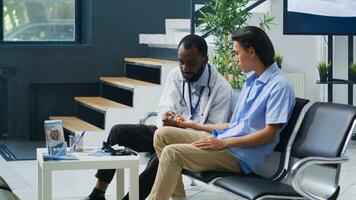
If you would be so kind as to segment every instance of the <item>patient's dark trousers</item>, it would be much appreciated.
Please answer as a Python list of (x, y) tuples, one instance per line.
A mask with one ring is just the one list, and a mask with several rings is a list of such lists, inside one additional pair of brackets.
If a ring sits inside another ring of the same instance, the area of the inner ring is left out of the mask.
[[(152, 125), (126, 124), (121, 124), (113, 127), (110, 132), (107, 141), (108, 144), (113, 145), (117, 144), (121, 146), (125, 146), (139, 152), (149, 152), (154, 153), (153, 141), (154, 133), (157, 127)], [(139, 193), (140, 199), (144, 200), (149, 194), (154, 183), (158, 166), (158, 160), (155, 154), (154, 154), (149, 161), (145, 170), (140, 174), (139, 181)], [(101, 181), (109, 183), (111, 182), (115, 174), (116, 169), (111, 169), (107, 170), (98, 170), (95, 176)]]

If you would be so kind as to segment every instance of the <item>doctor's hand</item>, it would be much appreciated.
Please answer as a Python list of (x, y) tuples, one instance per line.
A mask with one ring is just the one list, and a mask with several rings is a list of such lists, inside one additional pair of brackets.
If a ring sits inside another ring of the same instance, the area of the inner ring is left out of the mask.
[(199, 148), (203, 150), (219, 150), (226, 149), (224, 140), (215, 138), (211, 136), (210, 137), (204, 138), (192, 143), (193, 145), (194, 146)]

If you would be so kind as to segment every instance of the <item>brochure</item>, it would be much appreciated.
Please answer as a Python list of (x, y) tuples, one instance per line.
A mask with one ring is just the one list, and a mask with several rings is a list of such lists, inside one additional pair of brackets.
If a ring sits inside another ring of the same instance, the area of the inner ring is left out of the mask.
[(46, 142), (46, 146), (48, 150), (48, 154), (50, 155), (57, 156), (66, 156), (67, 152), (66, 148), (67, 146), (64, 137), (63, 126), (63, 122), (60, 120), (46, 120), (44, 123), (45, 134)]

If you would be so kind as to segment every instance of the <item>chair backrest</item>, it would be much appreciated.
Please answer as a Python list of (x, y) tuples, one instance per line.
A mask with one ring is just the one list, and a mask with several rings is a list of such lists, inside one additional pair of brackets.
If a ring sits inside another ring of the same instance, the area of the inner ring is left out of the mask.
[(353, 125), (356, 115), (356, 107), (342, 104), (325, 103), (317, 102), (310, 107), (304, 117), (292, 146), (291, 155), (296, 158), (302, 158), (310, 156), (335, 157), (342, 155), (344, 152), (347, 144), (352, 134)]
[(304, 107), (309, 101), (310, 100), (300, 98), (296, 98), (296, 101), (293, 109), (292, 114), (286, 126), (280, 134), (280, 141), (276, 147), (275, 147), (274, 151), (283, 152), (285, 152), (288, 144), (288, 142), (292, 134), (297, 121), (301, 112)]
[(266, 178), (269, 178), (274, 180), (278, 180), (283, 178), (287, 173), (288, 168), (289, 164), (289, 154), (288, 150), (289, 140), (290, 140), (293, 133), (299, 117), (304, 107), (308, 104), (309, 100), (300, 98), (296, 98), (296, 101), (290, 118), (286, 126), (282, 131), (280, 134), (280, 141), (276, 147), (274, 149), (275, 152), (280, 152), (277, 168), (273, 169), (273, 172), (269, 170), (271, 170), (271, 166), (268, 166), (266, 172), (262, 171), (258, 173)]

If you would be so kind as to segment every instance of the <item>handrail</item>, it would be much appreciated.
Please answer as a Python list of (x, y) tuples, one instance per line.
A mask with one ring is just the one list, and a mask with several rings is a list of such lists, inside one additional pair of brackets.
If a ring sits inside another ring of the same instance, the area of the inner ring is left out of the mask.
[(250, 7), (245, 8), (245, 10), (243, 11), (248, 12), (255, 8), (267, 0), (255, 0), (257, 1), (249, 6)]
[[(201, 7), (199, 10), (195, 11), (195, 7), (197, 0), (191, 0), (190, 9), (191, 9), (190, 28), (190, 32), (191, 34), (195, 34), (195, 29), (197, 25), (197, 21), (196, 19), (197, 17), (200, 13)], [(255, 2), (249, 6), (244, 9), (245, 12), (248, 12), (255, 8), (267, 0), (256, 0), (256, 2)], [(202, 35), (203, 38), (207, 38), (211, 33), (212, 31), (210, 30), (208, 31)], [(205, 0), (208, 1), (210, 0)]]
[(195, 14), (196, 16), (195, 9), (195, 2), (196, 2), (195, 0), (191, 0), (190, 9), (191, 7), (191, 13), (190, 28), (190, 32), (191, 34), (195, 34)]

